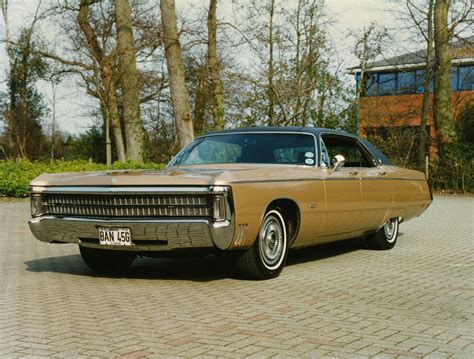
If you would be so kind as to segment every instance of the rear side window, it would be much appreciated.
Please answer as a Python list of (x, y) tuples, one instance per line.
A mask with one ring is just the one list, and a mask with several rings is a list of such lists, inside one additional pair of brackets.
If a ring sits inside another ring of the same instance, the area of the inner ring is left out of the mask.
[(375, 163), (371, 155), (358, 143), (357, 139), (349, 137), (333, 135), (321, 135), (322, 142), (321, 145), (327, 152), (326, 158), (322, 157), (320, 163), (329, 165), (329, 159), (331, 159), (337, 155), (343, 155), (346, 161), (345, 167), (375, 167)]
[(363, 143), (365, 147), (369, 149), (369, 150), (375, 158), (378, 163), (384, 165), (393, 165), (393, 163), (379, 150), (371, 143), (365, 139), (361, 139), (362, 144)]

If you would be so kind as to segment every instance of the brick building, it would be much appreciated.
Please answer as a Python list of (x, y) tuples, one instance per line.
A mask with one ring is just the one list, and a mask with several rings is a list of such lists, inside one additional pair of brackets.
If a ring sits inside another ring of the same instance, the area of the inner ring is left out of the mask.
[[(366, 86), (360, 99), (359, 106), (359, 128), (362, 135), (375, 131), (384, 129), (410, 127), (415, 128), (420, 126), (423, 91), (425, 56), (425, 49), (414, 53), (409, 53), (375, 62), (369, 63), (366, 69), (367, 77)], [(467, 103), (474, 100), (474, 37), (460, 40), (451, 45), (452, 59), (452, 71), (451, 82), (453, 109), (455, 118)], [(428, 112), (427, 127), (430, 138), (430, 153), (434, 154), (435, 150), (434, 144), (435, 132), (432, 110)], [(354, 75), (359, 86), (361, 68), (356, 66), (348, 69), (349, 73)], [(433, 79), (431, 85), (431, 92), (433, 88)]]

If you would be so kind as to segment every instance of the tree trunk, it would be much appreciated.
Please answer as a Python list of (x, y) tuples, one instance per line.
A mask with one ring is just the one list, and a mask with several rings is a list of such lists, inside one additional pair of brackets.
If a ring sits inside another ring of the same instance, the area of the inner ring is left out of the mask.
[[(104, 89), (104, 98), (99, 99), (105, 104), (106, 113), (104, 119), (105, 123), (111, 125), (113, 129), (115, 142), (118, 161), (123, 162), (127, 160), (124, 143), (118, 107), (118, 102), (116, 93), (115, 80), (114, 61), (113, 57), (105, 56), (101, 68), (101, 76)], [(108, 162), (112, 160), (108, 160)]]
[(220, 75), (220, 67), (217, 54), (217, 29), (216, 14), (217, 0), (210, 0), (207, 24), (208, 26), (208, 61), (212, 84), (213, 100), (213, 107), (214, 129), (224, 129), (224, 102), (223, 87)]
[(270, 8), (269, 29), (269, 38), (268, 42), (269, 50), (269, 55), (267, 75), (268, 79), (268, 88), (267, 92), (268, 100), (268, 118), (270, 127), (275, 125), (274, 116), (274, 108), (275, 104), (273, 78), (274, 74), (273, 59), (273, 28), (274, 6), (275, 0), (271, 0)]
[(118, 104), (116, 96), (114, 55), (105, 55), (97, 40), (97, 36), (89, 22), (88, 17), (91, 0), (81, 0), (79, 14), (78, 12), (77, 20), (85, 37), (93, 57), (99, 65), (102, 85), (104, 89), (104, 98), (99, 99), (106, 105), (108, 118), (104, 117), (104, 122), (109, 121), (113, 128), (118, 160), (122, 162), (126, 161), (125, 149), (118, 109)]
[(194, 109), (194, 130), (196, 135), (202, 135), (204, 128), (205, 112), (207, 96), (207, 75), (208, 77), (207, 65), (199, 67), (198, 74), (198, 89), (196, 95)]
[(12, 51), (13, 51), (11, 44), (12, 44), (10, 35), (9, 26), (9, 20), (8, 13), (9, 1), (7, 0), (1, 0), (1, 5), (4, 22), (4, 40), (6, 51), (8, 57), (10, 69), (10, 72), (13, 66), (13, 55)]
[[(321, 81), (319, 75), (316, 80), (312, 74), (314, 71), (314, 65), (316, 64), (319, 50), (317, 45), (315, 45), (314, 40), (317, 31), (314, 17), (317, 12), (314, 9), (315, 3), (312, 3), (309, 12), (310, 13), (307, 25), (303, 27), (305, 34), (305, 42), (303, 45), (304, 51), (300, 63), (300, 68), (302, 87), (300, 96), (303, 100), (303, 106), (301, 112), (302, 126), (305, 126), (312, 121), (312, 117), (310, 113), (310, 109), (313, 95), (311, 89), (316, 89), (315, 86), (317, 82)], [(319, 89), (317, 92), (320, 93)]]
[(190, 112), (189, 100), (185, 82), (184, 68), (182, 60), (181, 51), (178, 34), (175, 7), (175, 0), (160, 0), (160, 4), (163, 32), (163, 39), (165, 50), (166, 60), (170, 84), (172, 103), (179, 146), (182, 148), (188, 144), (193, 140), (193, 124)]
[(436, 60), (435, 67), (435, 83), (433, 100), (434, 102), (433, 113), (438, 132), (438, 141), (442, 146), (451, 144), (456, 141), (456, 134), (454, 124), (452, 111), (451, 88), (451, 56), (449, 48), (449, 40), (451, 36), (448, 26), (448, 12), (451, 0), (436, 0), (434, 8), (434, 34), (435, 56)]
[(52, 122), (51, 139), (50, 158), (50, 162), (53, 163), (55, 155), (54, 150), (55, 145), (56, 117), (56, 94), (57, 88), (54, 78), (52, 81), (51, 79), (52, 99)]
[(423, 86), (423, 98), (421, 114), (420, 133), (419, 132), (420, 139), (418, 151), (418, 163), (420, 170), (425, 170), (425, 165), (426, 157), (428, 153), (427, 150), (427, 117), (429, 109), (430, 95), (430, 86), (432, 71), (433, 40), (433, 0), (429, 0), (427, 16), (427, 25), (428, 23), (426, 38), (427, 43), (425, 71), (425, 76)]
[(360, 114), (361, 98), (365, 93), (366, 86), (367, 80), (367, 75), (366, 71), (369, 58), (369, 45), (368, 43), (370, 34), (372, 31), (373, 27), (369, 27), (363, 34), (362, 45), (363, 47), (361, 57), (361, 62), (360, 66), (361, 70), (360, 72), (359, 81), (356, 91), (356, 118), (357, 124), (356, 124), (358, 135), (361, 136), (363, 131), (361, 126), (360, 119)]
[(318, 123), (317, 122), (317, 127), (328, 127), (327, 123), (325, 123), (324, 109), (325, 103), (325, 97), (321, 92), (319, 95), (319, 99), (317, 115), (317, 119)]
[(105, 98), (105, 96), (102, 90), (103, 89), (100, 89), (101, 93), (100, 102), (100, 108), (102, 116), (103, 117), (105, 126), (102, 127), (105, 131), (105, 143), (106, 163), (107, 167), (111, 166), (112, 162), (111, 140), (110, 139), (110, 124), (111, 122), (108, 113), (107, 104), (101, 99)]
[[(296, 33), (295, 56), (295, 87), (295, 92), (296, 102), (292, 116), (293, 117), (293, 121), (295, 126), (300, 125), (304, 126), (306, 122), (305, 118), (299, 113), (301, 112), (302, 100), (301, 96), (302, 90), (302, 78), (303, 73), (300, 62), (301, 40), (300, 17), (301, 12), (302, 0), (298, 1), (296, 16), (296, 27), (295, 29)], [(301, 117), (301, 123), (300, 121), (297, 117)]]
[(123, 114), (126, 137), (126, 146), (127, 160), (143, 161), (143, 128), (140, 116), (140, 111), (139, 88), (137, 72), (131, 14), (128, 0), (115, 0), (115, 11), (117, 35), (117, 46), (120, 63), (120, 70), (119, 75), (122, 92)]

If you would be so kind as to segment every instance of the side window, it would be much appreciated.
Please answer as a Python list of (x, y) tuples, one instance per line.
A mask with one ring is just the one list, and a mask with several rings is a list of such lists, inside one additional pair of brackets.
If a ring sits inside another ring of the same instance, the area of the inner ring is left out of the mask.
[[(323, 153), (325, 148), (326, 149), (328, 160), (337, 155), (343, 155), (346, 161), (345, 167), (375, 167), (375, 163), (369, 154), (361, 146), (356, 139), (348, 137), (333, 135), (322, 135), (321, 147)], [(324, 155), (322, 155), (321, 163), (324, 168)]]

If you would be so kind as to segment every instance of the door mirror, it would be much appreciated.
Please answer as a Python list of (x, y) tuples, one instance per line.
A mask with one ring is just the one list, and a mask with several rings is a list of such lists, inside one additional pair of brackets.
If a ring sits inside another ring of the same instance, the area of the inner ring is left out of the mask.
[(345, 159), (343, 155), (337, 155), (332, 159), (332, 163), (334, 167), (334, 170), (338, 170), (338, 169), (343, 167), (345, 164)]

